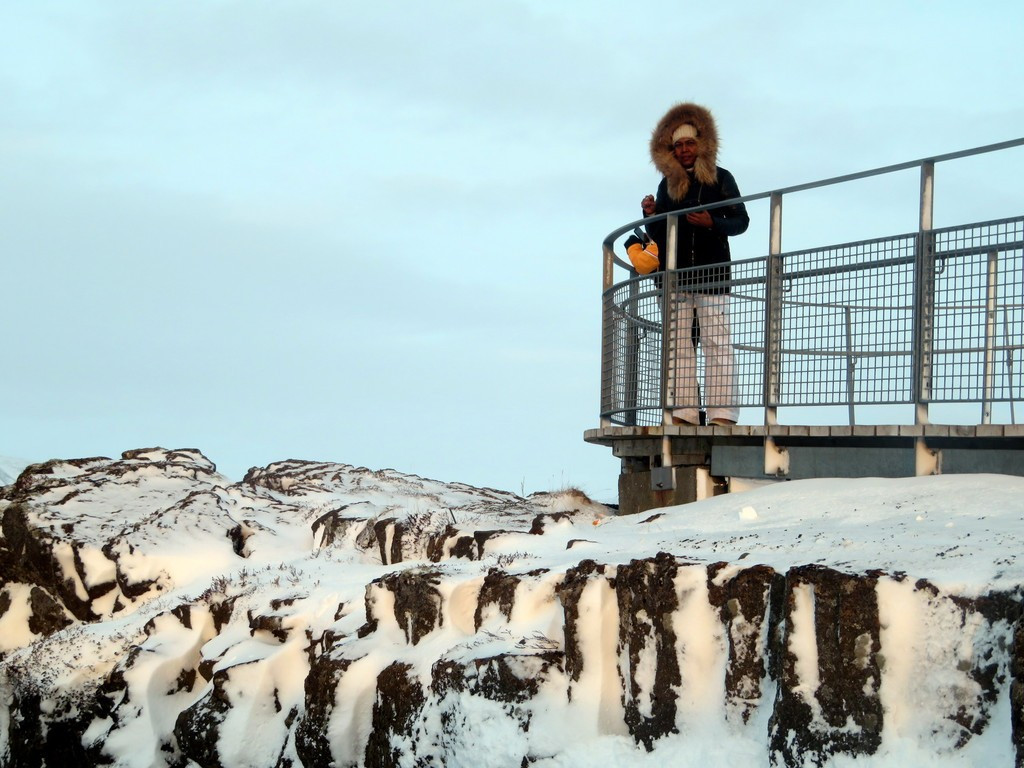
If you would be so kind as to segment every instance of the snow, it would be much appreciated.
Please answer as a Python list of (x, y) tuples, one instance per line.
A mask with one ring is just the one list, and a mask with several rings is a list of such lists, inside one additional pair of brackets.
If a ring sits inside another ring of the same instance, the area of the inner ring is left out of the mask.
[(681, 605), (673, 616), (677, 637), (682, 638), (680, 642), (682, 658), (680, 696), (679, 704), (684, 716), (688, 721), (700, 723), (708, 714), (721, 712), (724, 706), (724, 690), (719, 681), (725, 678), (727, 647), (720, 620), (708, 599), (706, 572), (692, 568), (681, 570), (676, 580), (676, 592), (680, 595)]
[[(728, 494), (670, 510), (605, 521), (591, 536), (614, 546), (620, 556), (632, 557), (661, 549), (704, 562), (743, 560), (744, 565), (763, 563), (783, 572), (793, 563), (816, 563), (845, 571), (860, 572), (875, 568), (891, 572), (905, 572), (947, 588), (960, 587), (976, 595), (980, 589), (1009, 588), (1021, 583), (1024, 573), (1020, 552), (1024, 539), (1024, 478), (995, 475), (946, 476), (892, 479), (821, 479), (779, 483), (738, 494)], [(742, 513), (747, 507), (756, 510), (756, 519)]]
[(7, 587), (7, 595), (10, 600), (11, 606), (0, 618), (0, 653), (20, 648), (28, 645), (37, 637), (30, 630), (28, 624), (28, 618), (31, 614), (29, 602), (31, 586), (23, 584), (12, 584)]
[(818, 653), (814, 623), (814, 595), (812, 585), (802, 584), (794, 589), (795, 605), (792, 621), (793, 625), (789, 640), (789, 652), (796, 657), (796, 676), (801, 682), (798, 690), (812, 709), (816, 709), (817, 703), (812, 694), (817, 690), (820, 684), (819, 676)]
[[(94, 723), (89, 735), (121, 766), (162, 766), (160, 744), (174, 724), (171, 714), (202, 695), (203, 689), (168, 694), (180, 672), (203, 658), (236, 670), (224, 692), (231, 702), (219, 748), (231, 766), (273, 766), (291, 709), (301, 709), (309, 658), (305, 645), (329, 630), (376, 644), (350, 665), (339, 685), (328, 740), (338, 765), (360, 760), (369, 730), (374, 680), (398, 653), (425, 681), (438, 654), (473, 659), (516, 643), (539, 649), (563, 646), (561, 607), (554, 593), (559, 574), (586, 558), (613, 566), (667, 552), (688, 563), (675, 578), (681, 606), (673, 619), (681, 652), (680, 733), (657, 740), (651, 753), (637, 746), (624, 727), (616, 649), (619, 606), (606, 580), (590, 581), (581, 595), (578, 638), (587, 665), (570, 684), (571, 703), (543, 686), (533, 701), (532, 743), (550, 750), (532, 764), (538, 768), (572, 768), (602, 764), (625, 766), (700, 766), (767, 765), (764, 714), (741, 726), (727, 720), (721, 687), (728, 639), (708, 602), (705, 565), (724, 561), (729, 569), (765, 564), (784, 574), (792, 565), (819, 564), (850, 573), (882, 570), (877, 587), (884, 665), (880, 694), (886, 720), (881, 749), (873, 756), (831, 758), (830, 766), (1013, 764), (1008, 696), (1002, 695), (987, 731), (956, 752), (957, 724), (936, 731), (937, 716), (977, 693), (969, 662), (1000, 642), (1012, 645), (1012, 626), (984, 637), (949, 596), (1018, 589), (1024, 582), (1024, 478), (982, 475), (887, 479), (828, 479), (773, 483), (691, 504), (623, 518), (565, 493), (523, 501), (512, 494), (411, 478), (392, 471), (325, 474), (315, 486), (291, 476), (276, 490), (234, 484), (218, 474), (140, 466), (116, 482), (91, 486), (61, 503), (67, 491), (55, 486), (37, 514), (55, 526), (63, 519), (74, 520), (88, 579), (79, 580), (67, 551), (65, 572), (79, 592), (113, 578), (115, 568), (100, 546), (116, 532), (125, 551), (119, 564), (127, 581), (158, 580), (166, 589), (161, 596), (124, 605), (105, 604), (103, 620), (39, 639), (17, 626), (27, 612), (27, 587), (10, 585), (11, 610), (0, 618), (0, 651), (9, 651), (2, 664), (19, 669), (46, 659), (50, 689), (106, 674), (134, 644), (145, 657), (124, 672), (136, 706), (149, 706), (149, 717)], [(482, 560), (408, 561), (391, 565), (352, 546), (360, 533), (353, 527), (329, 547), (311, 533), (312, 520), (347, 505), (353, 514), (373, 516), (388, 510), (448, 511), (458, 527), (511, 531), (488, 541)], [(490, 711), (498, 704), (464, 693), (458, 710), (465, 719), (464, 752), (449, 765), (504, 766), (521, 751), (524, 735)], [(436, 569), (443, 616), (441, 627), (415, 645), (406, 641), (411, 628), (395, 620), (393, 593), (372, 582), (388, 572)], [(272, 617), (289, 633), (284, 643), (267, 633), (251, 633), (244, 619), (215, 630), (212, 617), (194, 606), (190, 630), (168, 619), (168, 609), (211, 590), (237, 601), (235, 614), (267, 616), (267, 604), (281, 605)], [(814, 627), (814, 590), (807, 584), (797, 587), (789, 646), (808, 703), (819, 684)], [(473, 614), (484, 573), (498, 565), (520, 577), (510, 618), (488, 605), (476, 630)], [(654, 682), (653, 647), (643, 648), (636, 674), (642, 713)], [(221, 533), (226, 521), (244, 526), (248, 558), (238, 558)], [(526, 533), (537, 510), (574, 511), (574, 517), (548, 522), (543, 537)], [(480, 501), (524, 506), (491, 525)], [(363, 597), (379, 624), (370, 641), (353, 637), (365, 620)], [(153, 514), (156, 499), (163, 515), (190, 515), (197, 525), (179, 529)], [(914, 587), (919, 578), (936, 585), (936, 597), (923, 601)], [(59, 464), (53, 477), (73, 478), (83, 471)], [(530, 676), (532, 657), (523, 657), (521, 673)]]

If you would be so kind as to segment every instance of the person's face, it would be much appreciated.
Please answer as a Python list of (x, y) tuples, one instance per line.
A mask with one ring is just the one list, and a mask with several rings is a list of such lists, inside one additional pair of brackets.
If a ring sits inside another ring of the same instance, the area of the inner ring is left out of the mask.
[(693, 138), (682, 138), (674, 144), (672, 148), (674, 157), (685, 168), (693, 167), (697, 159), (698, 147), (697, 140)]

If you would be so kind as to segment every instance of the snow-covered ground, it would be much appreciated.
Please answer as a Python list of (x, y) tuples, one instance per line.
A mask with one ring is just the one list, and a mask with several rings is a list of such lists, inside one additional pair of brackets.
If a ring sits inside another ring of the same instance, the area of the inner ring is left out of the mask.
[[(538, 689), (511, 709), (530, 726), (514, 727), (509, 707), (468, 690), (428, 698), (416, 715), (420, 735), (391, 733), (396, 765), (436, 764), (518, 767), (524, 755), (538, 768), (603, 765), (768, 766), (770, 719), (780, 683), (767, 677), (738, 720), (722, 688), (735, 624), (723, 625), (707, 591), (746, 569), (764, 565), (781, 575), (808, 564), (870, 579), (878, 617), (877, 675), (870, 685), (885, 719), (874, 755), (835, 755), (823, 763), (832, 766), (1014, 765), (1009, 686), (1013, 625), (966, 609), (964, 601), (997, 593), (1019, 595), (1024, 576), (1024, 478), (988, 475), (785, 482), (625, 518), (572, 492), (528, 497), (344, 465), (281, 463), (233, 484), (197, 453), (150, 451), (119, 462), (52, 465), (23, 499), (37, 530), (72, 530), (73, 548), (53, 547), (77, 582), (80, 616), (52, 635), (31, 630), (28, 585), (5, 574), (0, 693), (10, 702), (30, 688), (59, 713), (66, 691), (116, 690), (112, 713), (89, 721), (82, 744), (119, 766), (171, 766), (177, 715), (189, 709), (198, 724), (214, 721), (217, 758), (224, 766), (275, 766), (283, 756), (296, 762), (317, 744), (339, 765), (362, 765), (383, 695), (375, 687), (397, 659), (428, 692), (439, 663), (515, 657), (535, 673)], [(635, 698), (640, 716), (653, 716), (646, 693), (659, 673), (650, 646), (631, 656), (622, 650), (623, 602), (614, 574), (660, 553), (670, 554), (677, 605), (671, 622), (679, 667), (672, 730), (643, 748), (624, 725), (624, 711)], [(784, 642), (791, 661), (792, 695), (815, 710), (821, 685), (814, 587), (793, 581)], [(435, 622), (416, 630), (413, 612), (401, 613), (399, 578), (427, 583), (439, 602)], [(303, 734), (303, 720), (314, 722), (307, 681), (328, 662), (339, 664), (320, 735)], [(486, 580), (498, 572), (515, 577), (514, 603), (500, 610), (483, 599)], [(564, 584), (591, 560), (604, 572), (584, 578), (570, 629)], [(575, 646), (582, 669), (528, 666)], [(986, 702), (975, 673), (983, 659), (993, 664), (997, 692)], [(11, 712), (0, 714), (0, 765), (11, 740)], [(464, 730), (434, 741), (455, 712)], [(233, 606), (229, 619), (211, 619), (221, 605)], [(634, 694), (622, 693), (623, 677), (635, 681)], [(955, 715), (966, 707), (973, 718), (966, 726)]]

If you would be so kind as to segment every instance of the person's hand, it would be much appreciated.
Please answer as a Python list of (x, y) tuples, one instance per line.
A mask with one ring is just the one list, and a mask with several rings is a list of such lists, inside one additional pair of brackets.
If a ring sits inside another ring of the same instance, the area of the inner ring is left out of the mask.
[(653, 195), (647, 195), (642, 199), (641, 204), (642, 209), (645, 216), (650, 216), (655, 214), (656, 210), (656, 202)]
[(712, 228), (713, 222), (711, 215), (708, 211), (700, 211), (698, 212), (685, 214), (687, 221), (690, 225), (706, 228)]

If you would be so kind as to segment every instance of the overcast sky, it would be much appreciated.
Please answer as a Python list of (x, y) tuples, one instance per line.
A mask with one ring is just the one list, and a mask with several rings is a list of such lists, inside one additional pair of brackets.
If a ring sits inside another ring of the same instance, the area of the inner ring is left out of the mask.
[[(614, 500), (619, 465), (607, 449), (583, 443), (582, 433), (599, 422), (601, 241), (609, 231), (639, 216), (639, 199), (658, 184), (646, 150), (651, 128), (673, 102), (692, 99), (714, 110), (721, 136), (720, 160), (747, 194), (1024, 136), (1024, 64), (1018, 52), (1024, 9), (1018, 2), (703, 3), (507, 0), (414, 2), (42, 2), (0, 5), (0, 251), (3, 261), (0, 307), (0, 454), (34, 460), (104, 455), (147, 446), (197, 447), (236, 480), (250, 467), (288, 458), (331, 460), (528, 493), (575, 484), (600, 500)], [(914, 229), (916, 175), (864, 189), (855, 202), (787, 203), (786, 246), (821, 244)], [(1021, 149), (937, 178), (936, 225), (1019, 214)], [(766, 211), (754, 204), (752, 227), (732, 247), (740, 257), (762, 256), (767, 244)], [(890, 193), (906, 197), (879, 216), (866, 208)]]

